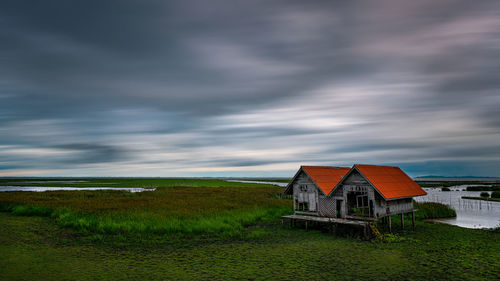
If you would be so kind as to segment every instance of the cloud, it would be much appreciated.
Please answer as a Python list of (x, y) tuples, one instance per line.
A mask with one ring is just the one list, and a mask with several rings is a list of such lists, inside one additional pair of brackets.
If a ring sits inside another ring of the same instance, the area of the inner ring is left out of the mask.
[(98, 144), (80, 143), (74, 143), (70, 144), (60, 145), (56, 148), (69, 151), (73, 151), (75, 155), (68, 160), (68, 163), (76, 164), (79, 163), (96, 163), (115, 162), (124, 159), (124, 151), (116, 147), (109, 145)]
[(77, 175), (195, 176), (220, 175), (291, 175), (299, 164), (350, 165), (355, 162), (402, 165), (414, 174), (499, 173), (490, 164), (500, 162), (498, 152), (500, 137), (500, 48), (500, 5), (495, 1), (380, 1), (376, 3), (300, 1), (220, 1), (142, 1), (104, 1), (75, 4), (66, 1), (36, 2), (2, 1), (0, 7), (0, 85), (0, 167), (4, 174)]

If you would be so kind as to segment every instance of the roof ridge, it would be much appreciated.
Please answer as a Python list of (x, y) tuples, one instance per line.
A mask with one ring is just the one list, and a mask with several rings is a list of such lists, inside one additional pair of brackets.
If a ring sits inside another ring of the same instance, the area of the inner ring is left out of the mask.
[(301, 166), (300, 170), (304, 172), (315, 184), (318, 188), (324, 195), (328, 195), (333, 187), (341, 180), (344, 175), (348, 173), (352, 169), (348, 167), (321, 166)]
[(325, 166), (309, 165), (302, 165), (299, 167), (310, 167), (325, 168), (345, 168), (350, 169), (350, 167), (338, 166)]
[(354, 164), (354, 166), (367, 166), (382, 167), (388, 167), (401, 169), (400, 167), (396, 166), (384, 165), (368, 164)]
[[(371, 165), (355, 164), (354, 167), (386, 200), (409, 197), (421, 196), (427, 194), (426, 192), (399, 167), (395, 166), (389, 166)], [(392, 171), (388, 174), (381, 173), (384, 169)], [(376, 169), (381, 168), (383, 169)]]

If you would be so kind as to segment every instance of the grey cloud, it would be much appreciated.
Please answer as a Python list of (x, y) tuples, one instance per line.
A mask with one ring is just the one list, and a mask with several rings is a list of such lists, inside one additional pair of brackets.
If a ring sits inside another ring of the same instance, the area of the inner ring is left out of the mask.
[[(494, 151), (500, 128), (499, 69), (500, 5), (495, 1), (458, 1), (382, 1), (372, 2), (276, 1), (187, 1), (90, 1), (78, 3), (63, 1), (2, 1), (0, 7), (0, 146), (5, 145), (66, 151), (43, 162), (42, 157), (8, 154), (2, 165), (16, 171), (31, 168), (72, 169), (103, 163), (102, 173), (126, 173), (149, 170), (156, 175), (175, 165), (200, 169), (218, 167), (234, 168), (270, 165), (277, 171), (291, 170), (298, 162), (323, 163), (347, 162), (356, 160), (406, 163), (414, 157), (415, 173), (426, 168), (418, 163), (467, 158), (471, 160), (480, 156), (499, 157)], [(477, 170), (480, 164), (466, 166)], [(441, 167), (452, 167), (441, 161)]]
[(100, 144), (78, 143), (59, 145), (54, 148), (65, 150), (74, 151), (74, 152), (70, 159), (64, 160), (64, 162), (71, 164), (100, 163), (113, 162), (120, 161), (126, 159), (126, 153), (124, 150), (114, 146)]
[[(220, 9), (212, 10), (198, 10), (195, 5), (171, 4), (181, 12), (169, 14), (170, 7), (164, 7), (158, 3), (139, 7), (130, 3), (122, 4), (118, 10), (107, 4), (72, 6), (60, 3), (39, 7), (4, 9), (7, 23), (3, 36), (7, 42), (20, 42), (14, 46), (5, 46), (5, 53), (15, 52), (6, 61), (6, 77), (22, 82), (28, 93), (22, 100), (30, 98), (29, 111), (34, 112), (39, 107), (49, 108), (51, 104), (43, 103), (47, 97), (58, 105), (81, 111), (100, 109), (101, 105), (105, 107), (119, 107), (135, 105), (171, 110), (186, 110), (194, 114), (221, 114), (241, 105), (258, 105), (274, 99), (296, 95), (304, 88), (334, 73), (340, 76), (350, 75), (355, 67), (359, 72), (370, 70), (368, 65), (363, 65), (353, 57), (335, 55), (335, 64), (322, 63), (326, 56), (317, 56), (325, 51), (314, 50), (322, 46), (301, 41), (290, 44), (281, 41), (281, 34), (288, 36), (295, 31), (285, 29), (291, 19), (279, 20), (280, 5), (268, 4), (269, 13), (259, 13), (260, 9), (242, 2), (237, 5), (226, 7), (223, 3), (213, 4)], [(205, 53), (193, 53), (196, 49), (209, 47), (212, 43), (236, 47), (238, 57), (229, 58), (227, 71), (214, 71), (213, 65), (203, 65), (206, 58), (215, 57), (220, 64), (232, 50), (225, 48), (207, 49)], [(311, 33), (318, 24), (313, 20), (317, 12), (298, 13), (299, 7), (290, 10), (298, 20), (309, 22)], [(279, 79), (263, 76), (264, 72), (277, 64), (284, 64)], [(291, 75), (285, 67), (296, 65), (311, 70)], [(328, 39), (324, 41), (329, 47), (337, 45), (338, 40)], [(226, 15), (234, 22), (228, 25), (220, 19)], [(45, 114), (59, 114), (62, 112), (47, 110)], [(233, 65), (240, 59), (247, 59), (244, 63)], [(252, 17), (244, 16), (253, 10)], [(242, 76), (233, 76), (240, 71)], [(282, 46), (275, 49), (272, 45)], [(146, 13), (154, 9), (154, 13)]]
[(84, 169), (90, 165), (97, 164), (101, 165), (104, 163), (116, 163), (122, 161), (127, 161), (129, 152), (116, 146), (97, 144), (82, 144), (74, 143), (49, 147), (42, 144), (38, 147), (19, 145), (8, 146), (7, 148), (0, 148), (0, 169), (7, 170), (25, 169), (46, 170), (54, 169), (59, 170)]

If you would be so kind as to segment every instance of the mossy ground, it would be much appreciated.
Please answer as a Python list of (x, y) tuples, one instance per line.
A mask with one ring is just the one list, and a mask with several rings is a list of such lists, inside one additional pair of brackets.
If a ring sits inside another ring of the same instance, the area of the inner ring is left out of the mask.
[[(399, 232), (397, 217), (393, 221), (394, 236), (388, 236), (383, 239), (368, 241), (353, 237), (334, 236), (320, 230), (282, 227), (278, 218), (280, 213), (270, 214), (266, 220), (252, 219), (226, 231), (193, 233), (177, 232), (142, 232), (135, 224), (129, 229), (108, 232), (93, 228), (81, 229), (72, 225), (63, 227), (58, 217), (42, 217), (57, 210), (67, 209), (81, 215), (81, 219), (97, 218), (101, 215), (121, 222), (143, 219), (150, 224), (162, 216), (166, 219), (198, 219), (220, 217), (221, 212), (227, 215), (226, 220), (237, 221), (242, 218), (231, 213), (246, 214), (262, 208), (291, 208), (291, 201), (270, 198), (280, 189), (271, 186), (229, 185), (210, 181), (203, 183), (196, 181), (197, 188), (165, 186), (156, 192), (133, 195), (121, 192), (18, 193), (4, 194), (0, 199), (5, 204), (29, 204), (38, 208), (0, 213), (0, 280), (166, 280), (219, 280), (234, 279), (257, 280), (332, 280), (336, 279), (407, 280), (497, 280), (500, 275), (500, 237), (498, 231), (473, 230), (417, 220), (416, 231)], [(204, 212), (189, 202), (203, 202)], [(204, 201), (188, 200), (193, 197), (206, 196)], [(176, 201), (177, 210), (167, 203)]]
[(386, 243), (366, 241), (351, 237), (337, 237), (317, 230), (305, 231), (301, 229), (281, 228), (278, 223), (259, 226), (263, 235), (252, 239), (217, 239), (198, 237), (175, 238), (171, 240), (159, 238), (150, 244), (133, 242), (111, 236), (104, 240), (93, 241), (90, 236), (81, 235), (70, 229), (59, 228), (50, 218), (17, 216), (0, 212), (0, 280), (107, 280), (190, 279), (194, 280), (223, 279), (319, 280), (323, 279), (428, 280), (496, 280), (500, 273), (500, 235), (491, 231), (464, 229), (452, 226), (418, 222), (416, 231), (408, 231), (395, 243)]

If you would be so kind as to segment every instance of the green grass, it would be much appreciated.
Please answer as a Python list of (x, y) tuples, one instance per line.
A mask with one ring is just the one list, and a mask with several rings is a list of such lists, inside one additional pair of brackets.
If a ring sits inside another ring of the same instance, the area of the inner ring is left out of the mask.
[[(218, 180), (185, 179), (165, 180), (157, 180), (157, 190), (139, 193), (131, 193), (124, 191), (57, 191), (36, 193), (32, 192), (0, 192), (0, 208), (18, 215), (31, 215), (50, 216), (61, 226), (73, 228), (84, 233), (123, 233), (189, 234), (206, 233), (225, 235), (236, 235), (245, 227), (277, 218), (290, 212), (290, 201), (272, 197), (283, 189), (275, 186), (239, 183), (230, 183)], [(117, 185), (125, 185), (138, 179), (124, 179), (122, 183), (114, 179)], [(149, 184), (149, 180), (144, 181)]]
[(314, 230), (281, 228), (277, 222), (254, 227), (261, 233), (252, 239), (241, 239), (223, 240), (204, 237), (188, 237), (166, 240), (152, 236), (153, 243), (140, 243), (115, 235), (105, 235), (102, 240), (97, 241), (66, 228), (61, 228), (53, 224), (51, 218), (15, 216), (5, 212), (0, 214), (0, 280), (7, 280), (151, 280), (178, 279), (185, 280), (241, 279), (294, 280), (365, 280), (496, 280), (500, 271), (500, 241), (498, 232), (464, 229), (452, 226), (417, 221), (416, 231), (395, 234), (386, 238), (386, 243), (333, 236)]
[[(499, 231), (472, 230), (417, 220), (416, 230), (400, 230), (398, 217), (393, 218), (393, 234), (387, 234), (378, 240), (367, 241), (354, 237), (332, 236), (311, 226), (309, 231), (299, 228), (281, 227), (279, 216), (292, 213), (292, 202), (276, 196), (283, 188), (263, 185), (232, 183), (217, 180), (185, 179), (113, 179), (116, 186), (158, 186), (155, 192), (132, 193), (113, 191), (0, 192), (0, 251), (0, 280), (140, 280), (144, 279), (207, 280), (219, 279), (316, 280), (354, 279), (395, 280), (475, 279), (494, 280), (499, 275), (500, 247)], [(441, 204), (424, 203), (416, 205), (418, 219), (449, 216), (454, 213)], [(405, 216), (405, 225), (411, 225), (410, 216)]]
[(491, 198), (495, 198), (496, 199), (500, 198), (500, 191), (493, 191), (491, 195)]
[[(0, 192), (0, 210), (9, 211), (16, 215), (52, 217), (58, 225), (76, 230), (82, 233), (134, 235), (154, 234), (177, 235), (206, 234), (225, 237), (242, 237), (242, 230), (250, 226), (271, 221), (291, 212), (292, 203), (275, 195), (283, 189), (275, 186), (240, 183), (230, 183), (218, 180), (200, 179), (141, 179), (149, 184), (154, 181), (162, 186), (157, 186), (157, 190), (139, 193), (131, 193), (124, 191), (69, 191), (33, 192)], [(418, 210), (417, 218), (435, 218), (456, 216), (455, 212), (446, 206), (438, 203), (415, 203)], [(123, 185), (140, 179), (113, 179), (117, 185)], [(181, 183), (185, 186), (175, 186)]]
[(487, 192), (481, 192), (480, 194), (480, 198), (481, 197), (489, 198), (490, 196), (491, 195)]
[(468, 191), (500, 191), (500, 186), (469, 186), (465, 189)]
[(446, 205), (439, 203), (428, 202), (422, 203), (414, 202), (414, 208), (418, 210), (416, 213), (416, 219), (430, 219), (441, 218), (456, 217), (456, 213), (453, 209)]
[[(62, 178), (45, 178), (39, 179), (23, 178), (19, 179), (5, 178), (0, 178), (0, 186), (39, 186), (62, 187), (142, 187), (146, 188), (153, 187), (166, 187), (179, 186), (202, 187), (232, 187), (237, 186), (246, 187), (255, 186), (255, 184), (247, 183), (242, 183), (228, 182), (224, 180), (214, 179), (180, 178)], [(85, 182), (69, 183), (66, 181), (83, 181)]]

